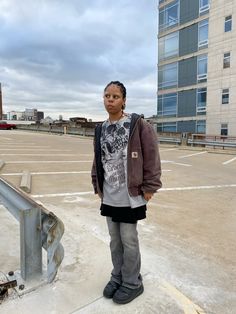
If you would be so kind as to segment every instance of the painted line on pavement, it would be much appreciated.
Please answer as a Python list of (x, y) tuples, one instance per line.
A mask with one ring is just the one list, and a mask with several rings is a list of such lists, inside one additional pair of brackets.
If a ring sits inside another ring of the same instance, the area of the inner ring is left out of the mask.
[(31, 195), (31, 197), (36, 198), (52, 197), (56, 197), (61, 196), (61, 197), (66, 196), (74, 196), (85, 195), (89, 195), (94, 194), (94, 191), (85, 191), (87, 192), (82, 192), (66, 193), (61, 193), (45, 194)]
[[(40, 152), (40, 150), (44, 151), (46, 149), (48, 151), (59, 151), (61, 152), (62, 150), (60, 149), (49, 149), (49, 147), (42, 148), (36, 147), (27, 148), (23, 148), (20, 146), (19, 148), (1, 148), (0, 146), (1, 151), (20, 151), (24, 150), (24, 151), (28, 150), (26, 151), (31, 150), (29, 151), (35, 150), (39, 150)], [(65, 150), (63, 149), (63, 151), (71, 151), (72, 150)], [(15, 145), (13, 146), (15, 147)]]
[(38, 160), (40, 161), (8, 161), (4, 163), (7, 164), (22, 164), (35, 163), (39, 163), (37, 164), (42, 163), (91, 163), (92, 161), (93, 160), (89, 160), (79, 161), (78, 160), (72, 161), (44, 161)]
[(159, 191), (159, 192), (172, 191), (177, 191), (194, 190), (211, 189), (225, 188), (229, 188), (236, 187), (236, 184), (226, 184), (224, 185), (216, 185), (202, 186), (198, 186), (182, 187), (165, 188), (161, 188)]
[[(225, 188), (229, 188), (236, 187), (236, 184), (229, 184), (227, 185), (219, 185), (203, 186), (181, 187), (165, 188), (161, 188), (158, 192), (172, 191), (176, 191), (195, 190), (210, 189)], [(84, 192), (63, 193), (59, 193), (45, 194), (31, 195), (32, 197), (37, 198), (51, 197), (55, 197), (62, 196), (60, 197), (66, 196), (85, 195), (94, 194), (94, 191), (86, 191)]]
[(176, 301), (181, 304), (182, 307), (184, 311), (184, 314), (206, 314), (206, 312), (188, 298), (172, 285), (164, 280), (162, 280), (162, 282), (161, 289), (165, 291), (167, 293)]
[(224, 165), (228, 164), (234, 161), (235, 159), (236, 161), (236, 157), (235, 157), (231, 159), (222, 163)]
[[(68, 172), (31, 172), (31, 175), (55, 175), (60, 174), (58, 175), (63, 174), (89, 174), (92, 172), (90, 171), (72, 171)], [(22, 174), (22, 172), (17, 172), (19, 173), (3, 173), (0, 175), (5, 176), (21, 176)]]
[[(43, 154), (45, 153), (37, 154), (17, 153), (17, 156), (55, 156), (55, 152), (54, 154)], [(56, 154), (56, 156), (63, 156), (61, 157), (70, 156), (79, 156), (76, 154)], [(0, 152), (0, 156), (16, 156), (16, 154), (11, 154), (5, 153), (1, 154)]]
[(195, 154), (190, 154), (178, 157), (178, 158), (182, 159), (180, 158), (186, 158), (194, 156), (204, 154), (208, 152), (206, 151), (202, 151), (204, 152), (193, 153)]
[(193, 165), (189, 164), (183, 163), (178, 163), (173, 161), (167, 160), (161, 160), (162, 165), (164, 163), (169, 163), (179, 165), (189, 167)]
[[(70, 174), (89, 174), (91, 173), (90, 169), (89, 171), (70, 171), (54, 172), (31, 172), (31, 175), (53, 175)], [(22, 174), (22, 172), (18, 172), (16, 173), (3, 173), (0, 175), (5, 176), (21, 176)], [(171, 172), (172, 170), (167, 169), (163, 169), (162, 172)]]
[(160, 149), (160, 152), (173, 151), (175, 151), (179, 149), (177, 148), (171, 148), (169, 149)]

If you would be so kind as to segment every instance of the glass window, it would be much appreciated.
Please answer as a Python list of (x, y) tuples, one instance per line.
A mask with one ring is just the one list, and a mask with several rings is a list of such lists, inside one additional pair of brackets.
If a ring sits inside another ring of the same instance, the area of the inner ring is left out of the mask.
[(177, 93), (169, 93), (171, 94), (160, 95), (158, 98), (158, 116), (176, 116), (177, 112)]
[(221, 135), (226, 136), (228, 135), (228, 124), (226, 123), (222, 123), (221, 126)]
[(198, 68), (197, 69), (197, 76), (198, 82), (203, 82), (207, 80), (207, 55), (200, 55), (199, 57), (198, 55), (197, 64)]
[(225, 17), (224, 31), (227, 32), (231, 31), (232, 29), (232, 15)]
[(177, 62), (176, 62), (162, 66), (159, 67), (158, 76), (158, 85), (159, 89), (164, 88), (169, 88), (177, 86), (178, 77), (178, 73), (177, 68), (178, 67)]
[(230, 66), (230, 52), (226, 52), (228, 53), (224, 53), (223, 66), (223, 68), (229, 68)]
[(199, 13), (202, 13), (208, 10), (209, 10), (209, 4), (210, 0), (199, 0)]
[(179, 39), (179, 32), (175, 32), (171, 34), (170, 34), (159, 39), (159, 60), (163, 60), (168, 58), (173, 57), (178, 55)]
[(222, 92), (222, 104), (228, 104), (229, 102), (229, 89), (227, 88), (228, 89), (223, 89)]
[(198, 88), (197, 91), (197, 114), (205, 114), (206, 112), (207, 95), (207, 88)]
[(198, 28), (198, 45), (199, 49), (200, 47), (202, 48), (207, 46), (208, 44), (208, 19), (204, 20), (200, 22), (199, 21)]
[(198, 134), (201, 133), (205, 133), (206, 131), (206, 121), (204, 120), (197, 120), (196, 123), (196, 131)]
[(166, 30), (168, 28), (176, 26), (179, 22), (179, 0), (177, 0), (163, 7), (159, 12), (159, 30), (162, 31)]
[(175, 122), (167, 122), (165, 123), (158, 123), (157, 126), (157, 131), (160, 132), (176, 132), (177, 130), (177, 123)]

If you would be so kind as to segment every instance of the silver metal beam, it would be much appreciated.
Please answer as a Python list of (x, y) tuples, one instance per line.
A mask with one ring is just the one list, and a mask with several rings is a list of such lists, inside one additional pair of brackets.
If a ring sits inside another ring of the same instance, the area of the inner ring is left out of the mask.
[(47, 279), (49, 283), (55, 278), (58, 268), (64, 256), (64, 251), (63, 247), (60, 243), (60, 240), (64, 232), (64, 225), (60, 219), (59, 219), (52, 213), (42, 206), (38, 204), (25, 193), (13, 186), (4, 179), (0, 178), (0, 202), (5, 208), (9, 210), (14, 217), (20, 222), (20, 228), (21, 276), (25, 281), (37, 278), (42, 275), (42, 246), (47, 252)]

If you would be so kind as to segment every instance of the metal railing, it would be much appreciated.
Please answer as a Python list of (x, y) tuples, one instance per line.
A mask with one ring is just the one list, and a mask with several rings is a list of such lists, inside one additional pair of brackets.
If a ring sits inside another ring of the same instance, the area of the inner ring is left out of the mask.
[(42, 277), (42, 246), (47, 252), (47, 281), (52, 282), (56, 275), (58, 268), (62, 261), (64, 256), (64, 249), (60, 242), (62, 236), (64, 232), (64, 225), (61, 220), (42, 206), (38, 204), (23, 192), (12, 186), (4, 179), (0, 178), (0, 203), (20, 222), (20, 261), (21, 277), (26, 281)]
[(216, 147), (229, 148), (236, 148), (236, 137), (220, 136), (211, 135), (199, 134), (192, 134), (190, 139), (190, 136), (187, 141), (188, 145), (195, 146), (206, 146), (204, 147), (210, 146), (214, 148)]

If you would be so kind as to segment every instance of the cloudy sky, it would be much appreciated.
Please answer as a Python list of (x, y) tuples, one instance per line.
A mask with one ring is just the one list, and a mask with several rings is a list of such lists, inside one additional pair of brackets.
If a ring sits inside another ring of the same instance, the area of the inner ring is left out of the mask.
[(156, 92), (157, 34), (157, 0), (121, 0), (117, 1), (99, 0), (0, 0), (0, 81), (2, 85), (4, 108), (4, 112), (13, 111), (23, 111), (27, 108), (36, 108), (45, 112), (45, 116), (56, 118), (61, 115), (65, 118), (76, 116), (81, 116), (95, 120), (105, 119), (106, 115), (104, 110), (102, 96), (105, 85), (112, 80), (121, 80), (127, 88), (127, 112), (144, 113), (146, 117), (156, 114)]

